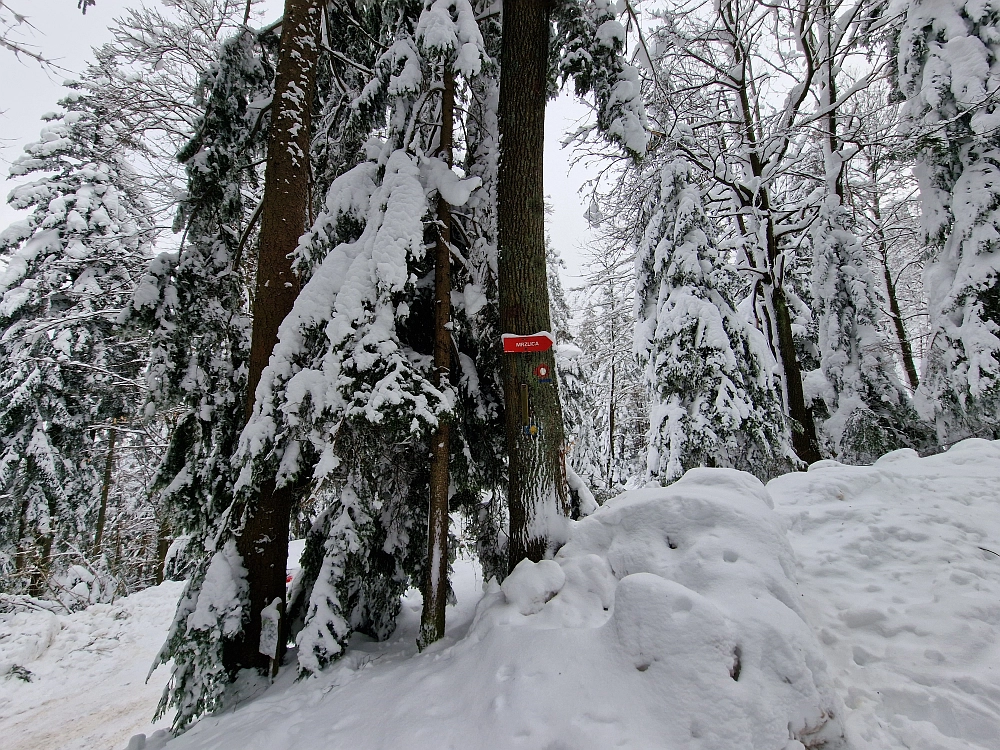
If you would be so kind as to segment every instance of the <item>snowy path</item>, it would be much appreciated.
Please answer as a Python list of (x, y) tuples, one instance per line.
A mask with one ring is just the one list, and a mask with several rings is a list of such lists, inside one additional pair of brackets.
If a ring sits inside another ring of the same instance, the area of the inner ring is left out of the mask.
[(790, 521), (789, 537), (799, 562), (799, 580), (808, 616), (822, 641), (833, 678), (848, 707), (847, 726), (858, 750), (908, 748), (914, 750), (992, 749), (1000, 747), (1000, 573), (1000, 512), (1000, 443), (967, 441), (940, 455), (918, 460), (909, 450), (886, 455), (873, 467), (845, 467), (829, 462), (806, 473), (780, 477), (768, 485), (778, 511)]
[[(6, 750), (122, 750), (132, 735), (151, 732), (170, 723), (166, 720), (150, 723), (169, 671), (161, 666), (146, 685), (145, 678), (154, 657), (163, 642), (183, 584), (170, 582), (107, 605), (96, 605), (84, 611), (65, 616), (39, 612), (0, 615), (0, 674), (8, 675), (0, 678), (0, 745)], [(29, 683), (8, 674), (11, 663), (26, 668), (33, 674)]]
[[(687, 482), (686, 496), (663, 496), (665, 515), (638, 495), (618, 507), (634, 513), (618, 522), (606, 512), (561, 558), (567, 582), (558, 597), (524, 610), (516, 590), (489, 593), (489, 614), (473, 627), (476, 605), (483, 598), (478, 568), (467, 559), (456, 564), (457, 606), (449, 608), (449, 635), (423, 655), (415, 651), (420, 595), (409, 592), (394, 637), (382, 644), (357, 636), (347, 656), (313, 679), (296, 682), (294, 669), (285, 670), (265, 693), (217, 716), (203, 718), (191, 731), (166, 745), (166, 750), (308, 750), (319, 748), (578, 750), (609, 747), (722, 750), (711, 734), (763, 716), (753, 685), (772, 667), (789, 675), (788, 642), (780, 639), (764, 650), (751, 650), (755, 631), (746, 629), (753, 613), (738, 597), (769, 565), (765, 547), (754, 547), (750, 527), (701, 511), (698, 500), (718, 493), (726, 475), (710, 470)], [(854, 750), (994, 750), (1000, 738), (1000, 442), (968, 441), (926, 460), (904, 451), (884, 457), (873, 467), (844, 467), (830, 461), (775, 480), (767, 486), (796, 556), (798, 605), (821, 642), (832, 684), (847, 706), (841, 715)], [(0, 676), (0, 743), (4, 750), (125, 750), (131, 735), (150, 735), (168, 722), (148, 723), (168, 673), (162, 668), (144, 685), (146, 671), (165, 634), (182, 584), (172, 583), (65, 617), (41, 613), (0, 616), (0, 675), (15, 663), (32, 671), (33, 682)], [(711, 678), (716, 641), (730, 633), (743, 645), (743, 677)], [(713, 631), (712, 618), (693, 624), (683, 618), (712, 612), (709, 595), (731, 623)], [(628, 644), (637, 637), (652, 657), (634, 667)], [(782, 750), (781, 744), (728, 742), (724, 749)], [(599, 603), (616, 586), (634, 599)], [(617, 609), (642, 605), (631, 620), (613, 614)], [(598, 558), (608, 560), (620, 581), (607, 578)], [(681, 616), (670, 632), (660, 626)], [(145, 750), (163, 747), (159, 736)]]

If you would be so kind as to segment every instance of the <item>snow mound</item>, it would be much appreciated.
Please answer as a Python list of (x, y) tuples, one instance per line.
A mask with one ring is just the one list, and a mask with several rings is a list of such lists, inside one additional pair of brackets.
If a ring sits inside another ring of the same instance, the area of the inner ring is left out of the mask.
[(315, 678), (294, 684), (286, 674), (267, 693), (227, 714), (206, 719), (166, 746), (171, 750), (244, 747), (289, 750), (307, 747), (343, 748), (472, 749), (603, 750), (614, 747), (725, 750), (794, 750), (843, 747), (839, 702), (827, 676), (822, 650), (802, 618), (793, 581), (794, 557), (764, 485), (747, 473), (719, 469), (692, 471), (670, 488), (628, 491), (572, 527), (570, 540), (553, 561), (522, 562), (502, 584), (490, 583), (463, 638), (450, 637), (421, 654), (384, 651), (373, 661), (348, 657)]
[(848, 707), (845, 723), (848, 737), (858, 750), (985, 750), (998, 747), (1000, 725), (1000, 442), (972, 439), (957, 444), (943, 454), (922, 458), (908, 448), (887, 454), (869, 468), (829, 464), (774, 479), (768, 485), (779, 514), (786, 518), (799, 567), (797, 574), (810, 620), (823, 643), (834, 682)]

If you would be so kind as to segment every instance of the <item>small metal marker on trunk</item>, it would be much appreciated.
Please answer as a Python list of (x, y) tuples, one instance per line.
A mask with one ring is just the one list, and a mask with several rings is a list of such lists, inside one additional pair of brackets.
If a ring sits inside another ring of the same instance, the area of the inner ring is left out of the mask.
[(521, 395), (522, 424), (525, 436), (532, 437), (536, 437), (540, 431), (536, 420), (530, 413), (529, 404), (528, 385), (522, 382), (520, 391)]

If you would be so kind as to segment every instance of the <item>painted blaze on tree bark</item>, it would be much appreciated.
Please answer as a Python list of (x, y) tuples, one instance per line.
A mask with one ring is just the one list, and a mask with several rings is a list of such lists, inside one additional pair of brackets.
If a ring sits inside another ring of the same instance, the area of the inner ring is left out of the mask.
[[(550, 4), (544, 0), (504, 0), (499, 109), (500, 137), (500, 158), (498, 202), (500, 324), (502, 332), (525, 335), (551, 329), (546, 270), (544, 230), (543, 155)], [(542, 383), (535, 373), (537, 365), (546, 364), (551, 372), (555, 371), (554, 351), (503, 355), (505, 426), (509, 463), (508, 497), (510, 524), (508, 563), (510, 570), (525, 557), (537, 561), (564, 540), (569, 505), (565, 479), (563, 423), (556, 382)], [(526, 386), (529, 418), (537, 428), (537, 435), (527, 434), (523, 420), (522, 386)]]
[[(300, 288), (289, 257), (306, 228), (309, 199), (309, 142), (322, 4), (321, 0), (286, 0), (271, 115), (260, 236), (257, 280), (253, 309), (253, 322), (248, 389), (247, 414), (252, 412), (256, 387), (277, 340), (278, 326), (291, 309)], [(228, 645), (223, 660), (231, 673), (244, 668), (255, 668), (264, 673), (279, 663), (284, 644), (283, 632), (279, 633), (277, 658), (272, 662), (269, 656), (260, 653), (261, 611), (278, 598), (283, 612), (286, 589), (286, 565), (293, 487), (275, 488), (273, 478), (262, 482), (259, 494), (248, 503), (245, 525), (236, 543), (248, 575), (250, 616), (239, 639)]]

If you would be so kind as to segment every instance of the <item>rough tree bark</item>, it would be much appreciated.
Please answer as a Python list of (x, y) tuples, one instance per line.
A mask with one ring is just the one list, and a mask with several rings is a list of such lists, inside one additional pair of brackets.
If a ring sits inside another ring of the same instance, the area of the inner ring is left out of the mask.
[[(507, 333), (530, 334), (551, 329), (545, 258), (543, 172), (543, 153), (549, 33), (549, 4), (544, 0), (504, 0), (502, 20), (501, 78), (499, 102), (500, 154), (498, 197), (499, 268), (498, 273), (501, 331)], [(540, 560), (562, 542), (570, 510), (565, 478), (563, 423), (556, 382), (544, 383), (534, 374), (537, 366), (546, 365), (550, 374), (555, 370), (554, 353), (504, 354), (503, 375), (506, 438), (509, 463), (508, 496), (510, 531), (507, 561), (511, 570), (522, 559)], [(525, 412), (536, 432), (532, 435), (522, 420)]]
[[(249, 366), (247, 416), (252, 412), (256, 387), (276, 342), (278, 327), (291, 308), (300, 288), (289, 257), (306, 228), (309, 203), (309, 142), (311, 126), (311, 108), (315, 87), (322, 0), (285, 0), (285, 4), (268, 142)], [(286, 565), (293, 487), (275, 488), (273, 480), (265, 481), (245, 509), (245, 524), (236, 542), (248, 575), (250, 615), (238, 640), (228, 643), (224, 653), (224, 663), (231, 675), (240, 669), (254, 668), (263, 673), (276, 669), (283, 651), (284, 635), (280, 633), (276, 659), (260, 653), (261, 611), (277, 598), (284, 605), (286, 589)]]
[(164, 581), (164, 571), (167, 554), (173, 541), (172, 530), (164, 514), (161, 513), (157, 526), (156, 561), (155, 582), (158, 585)]
[[(448, 555), (450, 423), (442, 417), (433, 435), (429, 485), (427, 578), (424, 585), (422, 619), (419, 643), (421, 649), (444, 636), (448, 585)], [(451, 332), (451, 215), (450, 204), (439, 196), (437, 210), (438, 235), (435, 259), (435, 311), (434, 364), (438, 388), (446, 388), (450, 379), (452, 337)], [(442, 94), (440, 142), (437, 155), (450, 166), (452, 162), (454, 118), (455, 81), (453, 72), (445, 65)]]
[(795, 350), (792, 328), (792, 321), (785, 296), (784, 290), (780, 284), (775, 283), (770, 286), (771, 300), (775, 315), (775, 320), (778, 336), (778, 351), (784, 375), (789, 417), (794, 421), (792, 432), (792, 447), (799, 459), (808, 464), (821, 460), (822, 456), (820, 452), (812, 410), (806, 405), (800, 365)]

